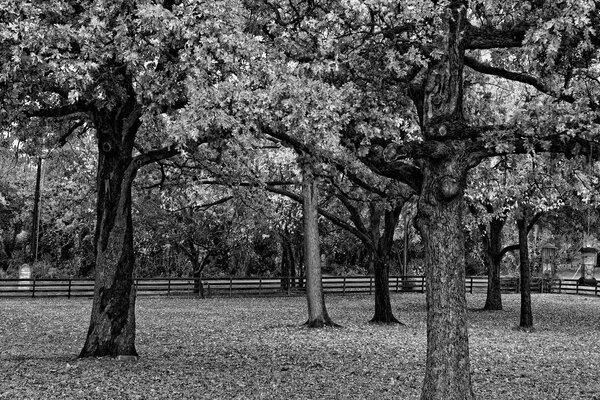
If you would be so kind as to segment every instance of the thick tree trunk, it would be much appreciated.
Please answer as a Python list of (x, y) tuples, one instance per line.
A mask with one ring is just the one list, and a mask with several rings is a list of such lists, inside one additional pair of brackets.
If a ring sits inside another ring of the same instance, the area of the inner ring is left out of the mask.
[(484, 310), (502, 310), (501, 286), (500, 277), (500, 266), (501, 260), (500, 255), (502, 243), (502, 231), (505, 224), (506, 220), (501, 218), (494, 218), (490, 221), (488, 234), (484, 241), (486, 256), (486, 262), (488, 270), (488, 283), (486, 301), (484, 306)]
[(97, 223), (99, 227), (97, 233), (94, 299), (90, 324), (85, 344), (79, 357), (118, 356), (136, 356), (135, 341), (135, 291), (133, 280), (134, 259), (132, 218), (131, 213), (131, 186), (135, 174), (132, 162), (126, 170), (122, 168), (126, 162), (116, 164), (108, 163), (101, 165), (99, 171), (102, 176), (111, 176), (109, 181), (99, 185), (98, 197), (100, 202)]
[(99, 154), (97, 181), (97, 216), (95, 240), (95, 249), (96, 263), (94, 297), (90, 323), (85, 344), (79, 357), (117, 356), (137, 356), (135, 345), (135, 290), (133, 278), (134, 264), (132, 213), (132, 184), (139, 166), (133, 162), (132, 153), (135, 136), (140, 125), (141, 108), (136, 102), (130, 76), (121, 75), (107, 91), (109, 97), (116, 103), (95, 111), (93, 117), (97, 133)]
[(517, 220), (517, 224), (519, 236), (520, 275), (521, 310), (520, 319), (520, 328), (533, 328), (533, 320), (531, 306), (531, 294), (530, 290), (531, 274), (529, 261), (528, 242), (527, 216), (526, 211), (523, 211), (523, 216)]
[(322, 327), (327, 325), (331, 326), (335, 325), (330, 318), (327, 312), (322, 285), (322, 278), (320, 260), (320, 251), (318, 227), (318, 213), (317, 208), (318, 202), (317, 183), (312, 172), (310, 165), (303, 166), (303, 209), (304, 231), (304, 259), (306, 275), (306, 288), (308, 308), (308, 320), (306, 324), (310, 327)]
[(422, 400), (474, 399), (471, 380), (468, 340), (465, 286), (465, 255), (463, 225), (464, 193), (468, 168), (476, 163), (467, 147), (468, 141), (459, 139), (464, 136), (465, 121), (462, 108), (463, 86), (463, 63), (466, 19), (466, 1), (453, 1), (439, 4), (445, 9), (440, 13), (439, 26), (435, 27), (439, 34), (434, 41), (439, 54), (431, 61), (422, 86), (423, 94), (422, 101), (414, 94), (415, 104), (421, 113), (422, 131), (430, 148), (418, 161), (423, 177), (417, 215), (417, 225), (422, 236), (425, 249), (425, 271), (427, 282), (426, 298), (427, 310), (427, 354), (425, 376), (421, 396)]
[(451, 161), (433, 164), (428, 162), (423, 163), (424, 179), (423, 190), (419, 202), (417, 222), (425, 247), (427, 288), (426, 292), (427, 314), (427, 351), (426, 370), (421, 399), (426, 400), (441, 399), (473, 399), (470, 371), (465, 290), (465, 270), (463, 220), (464, 201), (463, 194), (466, 183), (466, 167), (459, 164), (460, 159), (455, 158)]

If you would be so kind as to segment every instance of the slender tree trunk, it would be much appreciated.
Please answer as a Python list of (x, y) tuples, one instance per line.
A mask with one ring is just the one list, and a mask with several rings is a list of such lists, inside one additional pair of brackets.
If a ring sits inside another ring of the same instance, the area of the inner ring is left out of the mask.
[(94, 297), (90, 323), (85, 344), (79, 357), (117, 356), (137, 356), (135, 345), (135, 290), (133, 276), (135, 261), (134, 257), (132, 215), (132, 184), (139, 166), (133, 162), (132, 153), (135, 136), (140, 125), (141, 107), (137, 104), (130, 76), (120, 75), (120, 79), (115, 79), (114, 86), (107, 89), (108, 96), (116, 103), (95, 111), (93, 117), (97, 133), (99, 154), (97, 181), (97, 216), (95, 240), (95, 251), (96, 263)]
[(34, 206), (32, 216), (32, 223), (30, 243), (30, 253), (28, 256), (31, 262), (36, 262), (38, 257), (39, 238), (39, 234), (40, 212), (41, 190), (41, 182), (43, 163), (42, 158), (38, 156), (37, 165), (36, 182), (34, 194)]
[(373, 262), (375, 282), (375, 312), (373, 317), (370, 322), (377, 323), (401, 323), (394, 316), (390, 298), (389, 285), (389, 263), (390, 255), (393, 243), (393, 235), (399, 219), (402, 205), (398, 204), (391, 210), (386, 210), (385, 213), (383, 235), (377, 238), (377, 249), (373, 255)]
[(203, 269), (199, 262), (196, 259), (196, 262), (192, 264), (193, 266), (193, 270), (194, 286), (193, 293), (203, 299), (205, 298), (205, 293), (203, 284), (202, 279), (202, 269)]
[(281, 256), (281, 289), (285, 291), (290, 288), (290, 279), (289, 256), (289, 252), (286, 240), (282, 237), (281, 243), (281, 247), (282, 251)]
[(6, 251), (5, 247), (5, 243), (2, 230), (0, 227), (0, 269), (5, 272), (8, 268), (9, 264), (9, 257)]
[(318, 225), (318, 213), (317, 208), (318, 202), (317, 183), (312, 172), (310, 165), (305, 164), (303, 168), (303, 199), (304, 239), (304, 259), (306, 275), (306, 288), (308, 308), (308, 320), (306, 324), (310, 327), (322, 327), (327, 325), (331, 326), (335, 325), (330, 318), (327, 312), (322, 285), (322, 278), (320, 260), (319, 238)]
[(520, 275), (521, 310), (520, 319), (520, 327), (525, 328), (533, 328), (533, 320), (531, 306), (531, 294), (530, 290), (531, 274), (529, 259), (528, 244), (527, 215), (526, 211), (523, 211), (523, 216), (517, 220), (517, 224), (519, 236)]
[(488, 283), (486, 301), (484, 306), (484, 310), (502, 310), (501, 284), (500, 277), (500, 266), (501, 260), (499, 256), (502, 244), (502, 231), (505, 224), (506, 220), (502, 218), (493, 218), (489, 224), (489, 231), (487, 237), (484, 237), (484, 244), (486, 256), (486, 262), (488, 269)]

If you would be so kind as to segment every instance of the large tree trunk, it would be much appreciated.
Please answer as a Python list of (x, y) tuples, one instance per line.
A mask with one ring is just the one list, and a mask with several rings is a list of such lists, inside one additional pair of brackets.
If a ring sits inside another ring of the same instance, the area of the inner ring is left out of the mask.
[(306, 288), (308, 308), (308, 320), (306, 324), (310, 327), (322, 327), (327, 325), (331, 326), (335, 325), (330, 318), (327, 312), (322, 285), (322, 278), (320, 260), (320, 251), (318, 227), (318, 213), (317, 208), (318, 202), (317, 183), (312, 172), (310, 164), (303, 165), (303, 181), (302, 185), (303, 193), (304, 244), (304, 259), (306, 275)]
[(488, 272), (488, 283), (486, 301), (484, 306), (484, 310), (502, 310), (501, 286), (500, 275), (500, 267), (501, 259), (500, 255), (502, 243), (502, 231), (506, 221), (504, 218), (493, 218), (489, 224), (489, 230), (486, 237), (484, 237), (484, 244), (486, 256), (486, 261)]
[[(422, 395), (422, 400), (443, 399), (473, 399), (470, 373), (465, 288), (464, 236), (462, 226), (464, 204), (463, 193), (466, 182), (465, 176), (466, 168), (458, 166), (454, 163), (442, 163), (438, 165), (424, 163), (424, 187), (419, 204), (417, 223), (425, 245), (427, 290), (426, 291), (427, 315), (427, 350), (426, 371)], [(448, 177), (455, 177), (451, 181), (447, 181)]]
[(464, 194), (468, 169), (475, 161), (467, 148), (468, 141), (459, 139), (465, 136), (465, 123), (462, 106), (463, 62), (466, 19), (466, 1), (453, 1), (439, 5), (445, 9), (440, 15), (440, 26), (435, 27), (439, 35), (436, 39), (439, 54), (430, 63), (423, 85), (424, 93), (421, 104), (416, 100), (417, 109), (421, 108), (422, 131), (430, 148), (418, 160), (423, 178), (418, 206), (417, 223), (425, 249), (425, 270), (427, 282), (426, 298), (427, 312), (427, 354), (425, 376), (421, 396), (421, 400), (474, 399), (471, 380), (468, 340), (465, 285), (465, 255), (463, 225), (463, 215), (465, 207)]
[(133, 278), (134, 264), (132, 213), (132, 184), (139, 166), (133, 162), (132, 153), (135, 136), (140, 124), (141, 108), (136, 102), (130, 77), (123, 74), (106, 90), (109, 98), (115, 101), (114, 105), (94, 111), (93, 117), (97, 133), (99, 155), (97, 179), (97, 213), (95, 243), (96, 263), (94, 296), (90, 324), (85, 344), (79, 357), (117, 356), (137, 356), (135, 345), (135, 291)]
[(533, 328), (533, 320), (531, 306), (531, 294), (530, 290), (531, 274), (529, 260), (528, 243), (527, 214), (526, 210), (523, 210), (523, 215), (517, 220), (517, 224), (519, 237), (520, 274), (521, 311), (520, 318), (520, 327), (525, 328)]

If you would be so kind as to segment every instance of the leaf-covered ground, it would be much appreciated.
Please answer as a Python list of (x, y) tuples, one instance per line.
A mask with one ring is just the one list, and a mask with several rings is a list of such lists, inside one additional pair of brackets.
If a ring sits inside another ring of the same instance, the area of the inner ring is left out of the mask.
[[(387, 326), (367, 324), (372, 312), (371, 296), (331, 296), (327, 298), (330, 313), (343, 329), (310, 330), (300, 326), (305, 318), (306, 304), (304, 298), (220, 298), (203, 300), (178, 298), (139, 298), (137, 307), (138, 325), (137, 348), (141, 358), (137, 361), (105, 359), (75, 360), (83, 343), (92, 300), (71, 299), (0, 299), (0, 399), (371, 399), (415, 399), (419, 396), (424, 368), (426, 332), (424, 295), (420, 294), (397, 294), (392, 299), (398, 317), (407, 325)], [(519, 312), (519, 295), (504, 295), (505, 311), (485, 312), (476, 310), (484, 303), (484, 294), (468, 295), (473, 386), (479, 399), (600, 399), (600, 299), (561, 295), (533, 295), (535, 332), (516, 330)]]

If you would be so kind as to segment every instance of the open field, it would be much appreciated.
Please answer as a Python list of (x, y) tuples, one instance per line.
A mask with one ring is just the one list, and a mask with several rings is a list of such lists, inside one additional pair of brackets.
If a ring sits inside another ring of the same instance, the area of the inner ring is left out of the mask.
[[(106, 359), (74, 360), (85, 338), (91, 304), (91, 299), (0, 299), (0, 399), (261, 399), (392, 399), (418, 399), (424, 368), (426, 331), (424, 294), (400, 293), (392, 296), (397, 315), (406, 326), (383, 326), (367, 324), (372, 312), (372, 297), (367, 295), (328, 296), (328, 308), (334, 320), (345, 327), (340, 329), (309, 330), (300, 326), (305, 316), (306, 301), (301, 297), (261, 298), (216, 298), (203, 300), (182, 298), (148, 297), (138, 299), (137, 312), (139, 362)], [(476, 393), (479, 399), (600, 399), (600, 298), (547, 294), (533, 295), (534, 333), (513, 329), (518, 324), (519, 296), (512, 294), (503, 295), (505, 310), (498, 312), (476, 311), (484, 302), (484, 294), (468, 295), (472, 376)]]

